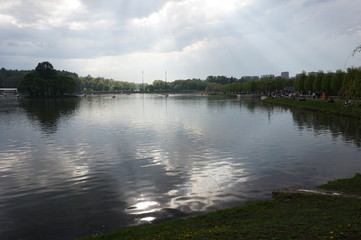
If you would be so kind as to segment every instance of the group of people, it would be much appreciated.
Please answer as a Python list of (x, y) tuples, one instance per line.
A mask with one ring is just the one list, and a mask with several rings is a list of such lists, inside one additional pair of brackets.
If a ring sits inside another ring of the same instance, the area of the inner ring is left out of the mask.
[[(306, 99), (305, 96), (310, 96), (314, 99), (319, 99), (321, 98), (329, 103), (333, 103), (335, 102), (334, 98), (329, 96), (324, 92), (322, 94), (319, 92), (299, 92), (283, 90), (282, 91), (264, 92), (263, 95), (268, 95), (269, 97), (276, 98), (281, 98), (288, 97), (294, 99), (297, 97), (298, 101), (302, 102), (307, 100)], [(348, 106), (352, 105), (352, 101), (347, 99), (344, 102), (344, 106)]]

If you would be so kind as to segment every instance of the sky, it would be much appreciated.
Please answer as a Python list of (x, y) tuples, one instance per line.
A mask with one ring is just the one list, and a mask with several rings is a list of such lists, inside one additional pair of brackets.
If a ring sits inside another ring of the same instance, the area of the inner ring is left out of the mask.
[(255, 76), (270, 74), (278, 75), (286, 70), (292, 76), (303, 71), (330, 71), (361, 66), (361, 53), (348, 58), (354, 49), (361, 44), (361, 1), (355, 0), (171, 0), (1, 0), (0, 9), (0, 68), (24, 70), (34, 69), (39, 62), (48, 61), (58, 70), (64, 70), (77, 73), (81, 76), (103, 77), (122, 81), (151, 83), (157, 79), (170, 81), (193, 78), (205, 79), (208, 75), (222, 75), (230, 77)]

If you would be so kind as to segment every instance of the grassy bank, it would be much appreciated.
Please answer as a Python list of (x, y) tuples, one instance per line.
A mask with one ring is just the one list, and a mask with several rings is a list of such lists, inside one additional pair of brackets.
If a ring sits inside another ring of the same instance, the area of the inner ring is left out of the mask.
[(352, 105), (346, 106), (344, 104), (344, 100), (339, 99), (335, 99), (335, 102), (331, 103), (327, 101), (322, 100), (318, 99), (306, 98), (306, 101), (301, 102), (297, 99), (285, 98), (268, 98), (262, 101), (267, 103), (276, 104), (286, 106), (294, 107), (302, 109), (322, 112), (326, 113), (330, 113), (350, 117), (361, 118), (361, 105), (360, 107), (361, 101), (359, 100), (353, 100)]
[[(285, 193), (269, 200), (257, 201), (247, 203), (238, 207), (214, 212), (196, 217), (174, 220), (158, 224), (131, 228), (122, 230), (109, 234), (85, 238), (83, 240), (153, 239), (267, 239), (361, 239), (361, 199), (349, 198), (337, 196), (315, 195), (308, 195)], [(330, 190), (344, 191), (353, 194), (361, 194), (361, 175), (357, 174), (354, 178), (334, 181), (319, 187)]]

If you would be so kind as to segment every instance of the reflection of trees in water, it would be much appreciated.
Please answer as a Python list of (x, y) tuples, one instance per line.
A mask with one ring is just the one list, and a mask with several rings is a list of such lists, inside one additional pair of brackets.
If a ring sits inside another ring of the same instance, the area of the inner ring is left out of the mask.
[(238, 100), (226, 98), (220, 98), (220, 99), (212, 101), (207, 101), (207, 107), (210, 109), (215, 109), (224, 110), (229, 107), (246, 108), (249, 112), (254, 113), (257, 107), (257, 110), (262, 109), (264, 110), (269, 108), (264, 106), (260, 99), (246, 99)]
[(298, 126), (300, 130), (303, 130), (304, 128), (311, 129), (317, 134), (321, 134), (325, 131), (330, 131), (333, 138), (340, 136), (347, 142), (353, 142), (357, 147), (361, 147), (361, 129), (358, 125), (359, 121), (355, 119), (345, 118), (340, 117), (321, 113), (313, 112), (309, 112), (297, 110), (292, 109), (291, 111), (294, 121)]
[(26, 110), (28, 116), (31, 120), (39, 122), (42, 129), (47, 133), (52, 133), (56, 132), (58, 120), (62, 117), (67, 116), (73, 114), (77, 107), (79, 99), (77, 98), (65, 98), (63, 99), (23, 99), (21, 102), (21, 107)]
[(241, 109), (243, 107), (248, 108), (246, 109), (250, 111), (249, 112), (253, 113), (255, 112), (255, 108), (257, 107), (261, 107), (261, 101), (258, 99), (243, 99), (239, 100), (239, 101)]
[(289, 111), (289, 109), (274, 105), (262, 102), (260, 99), (242, 99), (238, 101), (239, 103), (239, 107), (242, 108), (246, 108), (249, 112), (253, 114), (260, 111), (263, 112), (267, 113), (270, 120), (271, 115), (275, 113), (276, 112), (285, 112)]
[(357, 147), (361, 147), (361, 132), (360, 121), (356, 119), (346, 118), (341, 117), (333, 115), (315, 112), (305, 111), (300, 110), (287, 107), (271, 105), (272, 104), (266, 104), (259, 100), (248, 99), (246, 100), (240, 100), (240, 107), (243, 108), (244, 107), (252, 113), (254, 113), (256, 108), (258, 112), (260, 110), (268, 113), (269, 117), (276, 112), (285, 111), (291, 111), (292, 116), (294, 121), (297, 125), (300, 131), (304, 129), (312, 129), (316, 135), (321, 134), (325, 131), (330, 131), (333, 138), (341, 136), (345, 142), (353, 142)]
[(227, 106), (230, 105), (229, 99), (220, 99), (222, 100), (211, 101), (207, 101), (207, 107), (208, 109), (217, 110), (222, 110), (226, 109)]

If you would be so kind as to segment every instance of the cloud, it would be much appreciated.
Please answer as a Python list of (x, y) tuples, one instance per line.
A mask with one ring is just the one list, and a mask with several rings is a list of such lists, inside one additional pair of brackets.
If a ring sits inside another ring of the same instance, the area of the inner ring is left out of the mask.
[(221, 2), (217, 1), (212, 1), (186, 0), (184, 1), (171, 1), (165, 4), (162, 8), (148, 16), (143, 18), (136, 18), (132, 21), (131, 26), (132, 29), (137, 29), (139, 32), (146, 33), (156, 40), (164, 38), (171, 39), (175, 42), (174, 46), (178, 48), (173, 50), (180, 50), (186, 46), (203, 39), (221, 35), (228, 31), (224, 27), (224, 23), (228, 21), (232, 15), (236, 13), (247, 4), (245, 1), (226, 0)]
[(74, 13), (81, 10), (81, 3), (77, 0), (49, 1), (21, 0), (13, 1), (7, 1), (4, 5), (0, 6), (0, 11), (2, 17), (9, 19), (1, 24), (10, 24), (14, 27), (23, 28), (46, 29), (68, 25), (72, 21), (74, 17)]
[[(147, 70), (149, 81), (163, 78), (164, 70), (168, 69), (170, 80), (192, 77), (204, 78), (210, 74), (228, 75), (239, 77), (246, 75), (277, 74), (281, 71), (289, 71), (294, 74), (302, 71), (333, 70), (343, 67), (344, 62), (353, 48), (360, 44), (361, 26), (360, 16), (361, 2), (354, 0), (325, 0), (321, 1), (307, 0), (226, 0), (220, 1), (198, 0), (157, 0), (149, 1), (131, 0), (64, 0), (60, 1), (50, 0), (39, 1), (31, 0), (4, 0), (0, 6), (0, 66), (10, 68), (33, 68), (38, 61), (50, 60), (62, 69), (77, 72), (83, 75), (89, 74), (122, 80), (139, 82), (139, 73), (142, 69)], [(350, 60), (349, 65), (359, 64), (356, 58)]]

